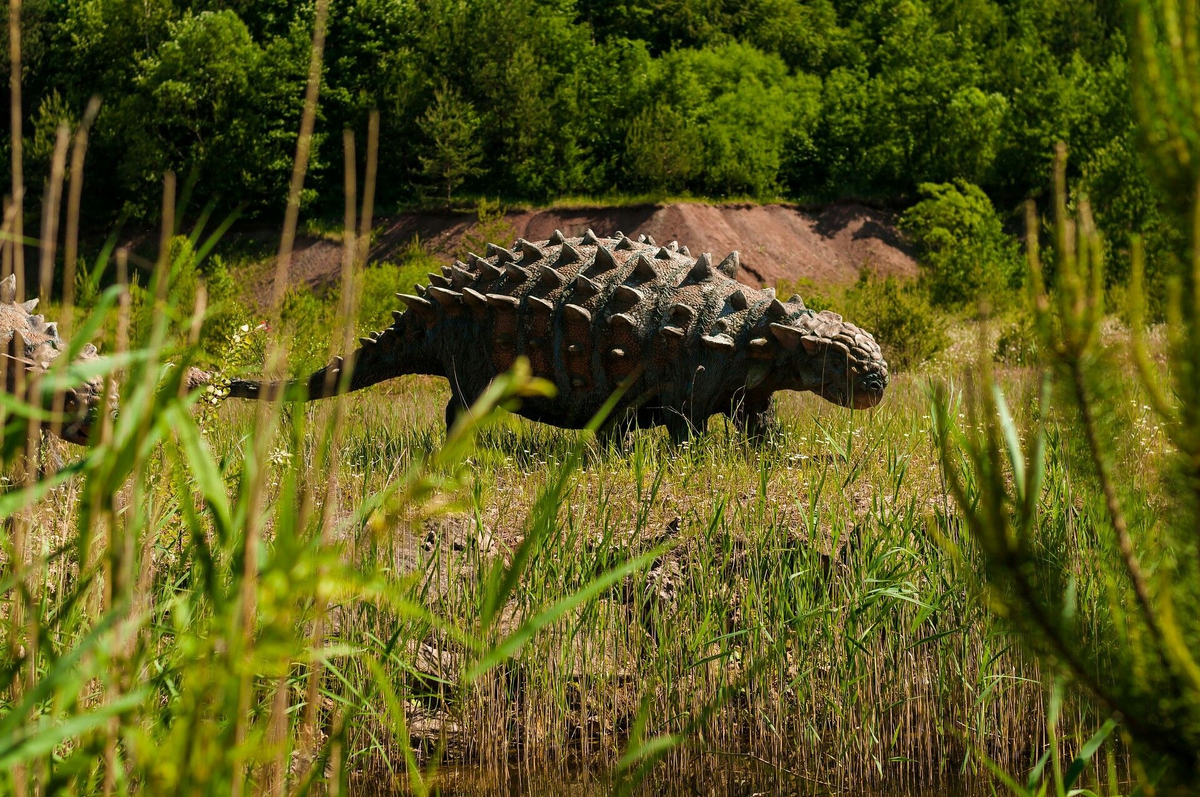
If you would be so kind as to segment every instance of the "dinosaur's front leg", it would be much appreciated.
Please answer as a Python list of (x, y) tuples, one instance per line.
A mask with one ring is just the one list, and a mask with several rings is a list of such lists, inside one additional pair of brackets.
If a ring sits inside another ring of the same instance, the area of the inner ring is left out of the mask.
[(758, 443), (766, 442), (780, 428), (776, 414), (776, 408), (773, 396), (768, 395), (762, 397), (744, 398), (735, 404), (731, 416), (735, 428), (744, 433), (751, 442)]
[(446, 405), (444, 415), (447, 436), (458, 418), (458, 417), (469, 410), (469, 403), (455, 391), (451, 391), (453, 392)]

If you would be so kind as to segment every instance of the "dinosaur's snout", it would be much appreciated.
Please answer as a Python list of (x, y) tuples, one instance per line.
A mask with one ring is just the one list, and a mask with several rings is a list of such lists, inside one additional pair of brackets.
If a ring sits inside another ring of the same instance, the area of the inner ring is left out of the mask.
[(852, 378), (839, 383), (828, 379), (818, 392), (824, 399), (839, 406), (860, 410), (870, 409), (880, 403), (884, 395), (888, 380), (886, 373), (873, 373), (864, 377)]
[(852, 405), (854, 409), (869, 409), (877, 405), (882, 399), (888, 381), (886, 374), (872, 374), (859, 381), (853, 393)]
[[(58, 432), (61, 437), (69, 442), (85, 445), (89, 442), (92, 428), (100, 416), (100, 407), (103, 401), (102, 386), (97, 379), (94, 383), (88, 383), (78, 389), (70, 387), (63, 392), (62, 402), (63, 422)], [(115, 412), (115, 398), (112, 405)]]

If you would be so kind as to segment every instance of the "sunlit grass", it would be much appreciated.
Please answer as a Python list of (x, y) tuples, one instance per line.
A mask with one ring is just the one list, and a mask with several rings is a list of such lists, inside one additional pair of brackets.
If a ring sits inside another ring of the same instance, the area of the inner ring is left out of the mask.
[[(610, 446), (590, 442), (556, 509), (557, 524), (531, 560), (529, 575), (504, 611), (513, 627), (556, 595), (569, 593), (621, 561), (667, 545), (646, 573), (631, 577), (529, 645), (483, 687), (456, 691), (464, 654), (444, 633), (432, 631), (392, 654), (391, 671), (405, 675), (423, 754), (497, 770), (518, 761), (530, 768), (583, 763), (605, 770), (619, 760), (641, 705), (655, 734), (680, 731), (722, 687), (734, 690), (703, 726), (702, 742), (671, 754), (686, 759), (723, 754), (753, 756), (847, 789), (873, 782), (927, 784), (979, 769), (968, 752), (977, 747), (1014, 771), (1031, 764), (1046, 744), (1040, 670), (1020, 657), (1003, 628), (983, 610), (965, 550), (940, 477), (923, 377), (907, 375), (873, 413), (850, 413), (803, 394), (782, 397), (782, 432), (768, 447), (751, 447), (721, 419), (688, 449), (674, 450), (659, 431), (643, 431)], [(469, 483), (461, 502), (365, 543), (373, 561), (419, 575), (419, 599), (457, 628), (479, 627), (481, 572), (519, 546), (539, 496), (557, 477), (581, 435), (510, 418), (486, 431), (468, 459)], [(346, 516), (411, 462), (437, 449), (446, 390), (439, 380), (408, 378), (371, 393), (349, 396), (339, 515)], [(368, 722), (352, 734), (365, 770), (386, 769), (404, 744)], [(253, 422), (253, 406), (226, 404), (212, 433), (215, 449), (232, 455)], [(389, 637), (388, 622), (358, 611), (341, 627), (347, 641)], [(1075, 707), (1066, 724), (1069, 734), (1085, 734), (1095, 723), (1086, 708)], [(1029, 389), (1018, 373), (1014, 388)]]

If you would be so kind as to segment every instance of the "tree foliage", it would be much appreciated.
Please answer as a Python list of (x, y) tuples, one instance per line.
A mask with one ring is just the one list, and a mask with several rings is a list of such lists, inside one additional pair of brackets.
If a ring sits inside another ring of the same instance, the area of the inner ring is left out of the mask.
[(662, 191), (679, 191), (699, 169), (702, 156), (702, 144), (693, 127), (687, 124), (678, 111), (666, 105), (651, 105), (644, 109), (631, 123), (626, 142), (626, 153), (632, 175), (651, 189)]
[[(1135, 125), (1128, 94), (1129, 55), (1116, 0), (904, 0), (894, 3), (811, 0), (349, 0), (336, 6), (329, 23), (316, 154), (307, 182), (315, 194), (337, 203), (341, 153), (324, 151), (323, 140), (345, 127), (361, 127), (371, 107), (383, 113), (380, 201), (403, 200), (430, 177), (430, 141), (444, 135), (450, 99), (463, 110), (458, 156), (480, 153), (477, 169), (460, 170), (451, 191), (542, 201), (561, 196), (654, 190), (713, 196), (789, 197), (808, 201), (867, 196), (907, 203), (923, 184), (969, 180), (1006, 211), (1048, 185), (1051, 146), (1061, 139), (1071, 148), (1074, 178), (1088, 173), (1116, 188), (1098, 208), (1098, 224), (1152, 224), (1160, 188), (1144, 180), (1118, 181)], [(294, 148), (313, 12), (311, 4), (145, 0), (26, 0), (24, 13), (26, 126), (31, 154), (56, 119), (77, 119), (93, 94), (105, 100), (92, 140), (89, 182), (107, 187), (90, 211), (106, 220), (125, 203), (150, 214), (147, 187), (167, 168), (198, 175), (197, 193), (278, 213)]]
[(428, 137), (420, 162), (423, 176), (444, 187), (447, 203), (451, 202), (454, 191), (464, 180), (481, 172), (482, 149), (476, 137), (480, 123), (472, 105), (464, 100), (456, 89), (447, 85), (435, 91), (433, 103), (422, 118), (422, 125)]

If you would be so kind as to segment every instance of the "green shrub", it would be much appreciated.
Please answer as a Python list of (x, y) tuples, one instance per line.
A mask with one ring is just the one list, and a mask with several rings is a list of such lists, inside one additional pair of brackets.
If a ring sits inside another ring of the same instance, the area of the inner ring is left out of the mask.
[(780, 299), (798, 294), (809, 309), (818, 312), (829, 310), (843, 315), (849, 321), (871, 333), (879, 344), (892, 371), (909, 370), (928, 360), (948, 344), (944, 312), (932, 306), (924, 288), (916, 282), (901, 282), (892, 277), (882, 279), (863, 269), (857, 283), (849, 288), (837, 287), (817, 288), (812, 281), (805, 278), (778, 281), (775, 290)]
[(792, 296), (800, 296), (806, 307), (817, 312), (835, 307), (840, 304), (841, 291), (836, 295), (832, 294), (828, 288), (818, 288), (812, 280), (802, 277), (794, 280), (788, 279), (779, 280), (775, 286), (776, 293), (782, 300)]
[(655, 104), (645, 107), (630, 124), (625, 145), (630, 174), (633, 180), (653, 191), (664, 192), (680, 191), (700, 169), (703, 161), (703, 144), (696, 130), (675, 109), (664, 105)]
[[(1130, 131), (1092, 154), (1081, 166), (1081, 178), (1072, 193), (1076, 197), (1086, 196), (1092, 205), (1098, 230), (1102, 233), (1106, 259), (1105, 280), (1109, 292), (1118, 291), (1128, 282), (1130, 274), (1130, 236), (1141, 236), (1147, 254), (1145, 278), (1151, 316), (1159, 319), (1164, 313), (1170, 275), (1179, 271), (1181, 254), (1185, 253), (1187, 221), (1165, 201), (1163, 191), (1146, 172), (1141, 162), (1135, 133)], [(1109, 302), (1110, 307), (1118, 310), (1124, 307), (1124, 302)]]
[(997, 340), (995, 355), (997, 361), (1008, 365), (1019, 366), (1033, 365), (1039, 362), (1038, 334), (1031, 317), (1028, 313), (1023, 313), (1019, 318), (1001, 327), (1001, 332)]
[(208, 300), (208, 310), (201, 332), (200, 347), (207, 364), (216, 365), (226, 370), (236, 368), (246, 363), (232, 361), (230, 357), (234, 335), (244, 326), (248, 329), (257, 322), (249, 306), (241, 295), (241, 287), (229, 270), (223, 258), (214, 255), (207, 265), (205, 278)]
[[(271, 207), (285, 195), (290, 175), (295, 132), (302, 103), (300, 88), (306, 72), (307, 52), (298, 45), (308, 37), (281, 37), (261, 44), (236, 12), (230, 9), (193, 11), (187, 8), (179, 18), (167, 24), (167, 38), (137, 61), (136, 77), (110, 100), (101, 128), (125, 142), (117, 174), (124, 188), (144, 189), (134, 194), (133, 203), (149, 214), (153, 211), (142, 195), (168, 169), (196, 176), (199, 195), (235, 197), (250, 204)], [(312, 172), (320, 171), (319, 150), (324, 134), (319, 127), (314, 136)]]
[(41, 101), (32, 122), (32, 135), (27, 138), (24, 167), (28, 175), (36, 182), (44, 179), (49, 173), (59, 127), (64, 124), (73, 132), (78, 124), (77, 112), (67, 104), (57, 90), (52, 90)]
[(777, 195), (786, 149), (798, 137), (804, 140), (820, 116), (820, 80), (806, 73), (791, 73), (781, 58), (738, 41), (699, 50), (675, 50), (658, 59), (651, 71), (653, 101), (630, 123), (624, 151), (630, 179), (651, 189), (674, 190), (685, 186), (710, 195), (768, 197)]
[(483, 152), (478, 134), (481, 121), (470, 102), (453, 86), (443, 80), (441, 87), (434, 91), (432, 103), (421, 120), (421, 128), (426, 140), (420, 159), (422, 176), (432, 184), (444, 190), (447, 206), (451, 201), (455, 190), (466, 180), (482, 172)]
[(283, 335), (290, 341), (288, 356), (288, 369), (294, 375), (307, 374), (324, 364), (328, 358), (335, 324), (336, 302), (331, 300), (318, 298), (308, 286), (296, 286), (289, 289), (284, 297), (280, 315)]
[(372, 265), (364, 271), (362, 289), (357, 321), (359, 333), (382, 330), (392, 323), (392, 312), (401, 307), (394, 294), (401, 293), (412, 294), (416, 285), (427, 282), (427, 272), (439, 270), (440, 265), (437, 260), (423, 251), (418, 243), (403, 256), (400, 263), (386, 262)]
[(1017, 242), (1003, 232), (1001, 221), (987, 195), (976, 185), (957, 179), (954, 183), (922, 184), (919, 189), (924, 199), (903, 214), (899, 224), (915, 244), (924, 282), (934, 303), (941, 306), (955, 306), (987, 297), (995, 303), (1008, 303), (1007, 295), (1019, 284), (1021, 260)]
[(153, 278), (147, 273), (135, 271), (131, 276), (130, 294), (131, 306), (130, 338), (134, 341), (147, 341), (153, 326), (156, 313), (166, 313), (168, 341), (172, 335), (177, 337), (184, 334), (189, 327), (200, 279), (196, 257), (191, 241), (185, 236), (176, 236), (171, 239), (167, 256), (169, 270), (168, 289), (172, 302), (168, 308), (157, 308), (151, 294)]

